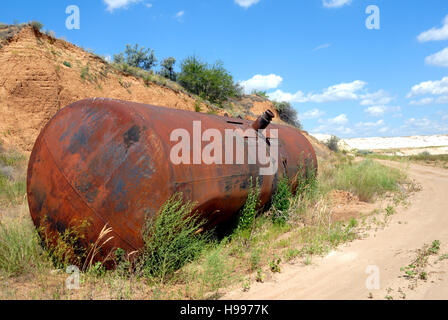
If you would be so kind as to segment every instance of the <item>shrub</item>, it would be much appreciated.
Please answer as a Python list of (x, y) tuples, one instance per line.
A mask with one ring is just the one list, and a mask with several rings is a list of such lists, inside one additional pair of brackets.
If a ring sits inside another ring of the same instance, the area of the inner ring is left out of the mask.
[(145, 276), (160, 278), (162, 281), (167, 276), (193, 260), (201, 253), (210, 237), (211, 232), (198, 232), (204, 225), (205, 221), (199, 219), (196, 213), (192, 213), (195, 204), (188, 202), (184, 202), (181, 193), (177, 193), (170, 198), (160, 209), (158, 213), (155, 217), (147, 217), (144, 229), (143, 228), (144, 250), (140, 258)]
[(178, 82), (188, 91), (210, 101), (211, 102), (220, 104), (229, 98), (233, 97), (237, 97), (241, 95), (241, 89), (238, 84), (234, 83), (233, 78), (227, 70), (223, 66), (222, 62), (217, 62), (213, 65), (210, 65), (201, 61), (197, 57), (193, 56), (187, 58), (182, 62), (181, 71), (178, 77)]
[(332, 136), (325, 144), (331, 151), (338, 152), (339, 150), (339, 148), (338, 144), (340, 140), (338, 137), (334, 136)]
[(51, 30), (48, 30), (44, 33), (49, 37), (54, 39), (56, 38), (56, 34), (55, 32)]
[(72, 68), (72, 66), (70, 62), (64, 61), (63, 64), (64, 65), (67, 67)]
[(87, 231), (90, 226), (90, 222), (86, 221), (73, 221), (72, 226), (69, 227), (62, 231), (54, 231), (50, 224), (46, 216), (38, 231), (43, 240), (43, 244), (49, 257), (56, 268), (61, 268), (63, 269), (69, 265), (74, 265), (81, 266), (83, 260), (85, 260), (87, 252), (83, 244), (86, 240)]
[(266, 91), (258, 90), (254, 89), (251, 93), (253, 95), (254, 95), (264, 98), (268, 99), (269, 98)]
[(260, 202), (260, 188), (258, 185), (258, 178), (256, 181), (254, 186), (252, 178), (250, 180), (250, 186), (247, 200), (240, 212), (237, 230), (245, 230), (250, 229), (253, 225), (257, 211), (257, 207), (259, 206)]
[(40, 31), (43, 27), (44, 25), (41, 23), (37, 21), (32, 21), (28, 24), (36, 31)]
[(273, 222), (282, 224), (286, 222), (289, 217), (288, 212), (290, 205), (290, 200), (293, 196), (290, 185), (288, 177), (285, 176), (279, 179), (277, 189), (273, 197), (272, 202), (272, 206), (274, 210), (272, 217)]
[(298, 119), (297, 116), (297, 111), (293, 108), (289, 102), (274, 102), (274, 106), (279, 115), (281, 120), (300, 129), (302, 129), (302, 125)]
[(132, 67), (134, 67), (149, 71), (156, 66), (157, 60), (153, 50), (149, 49), (145, 49), (144, 47), (139, 48), (138, 43), (133, 46), (127, 44), (126, 47), (125, 52), (114, 56), (114, 63), (121, 64), (125, 63)]
[(161, 64), (161, 69), (159, 72), (160, 75), (172, 81), (176, 81), (177, 75), (175, 71), (174, 70), (174, 66), (176, 62), (176, 59), (172, 57), (170, 57), (165, 59), (164, 59)]

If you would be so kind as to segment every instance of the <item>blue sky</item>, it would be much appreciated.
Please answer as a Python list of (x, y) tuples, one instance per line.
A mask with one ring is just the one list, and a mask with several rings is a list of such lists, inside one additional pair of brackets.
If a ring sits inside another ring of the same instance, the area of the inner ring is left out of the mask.
[[(386, 136), (399, 136), (421, 134), (448, 134), (448, 0), (195, 0), (115, 0), (25, 1), (15, 0), (2, 3), (0, 22), (8, 23), (38, 20), (58, 36), (104, 56), (110, 56), (123, 50), (127, 43), (135, 43), (154, 49), (158, 59), (173, 55), (179, 61), (194, 53), (207, 62), (223, 61), (225, 66), (247, 90), (256, 89), (266, 90), (273, 99), (290, 101), (297, 110), (306, 130), (316, 133), (328, 133), (343, 137)], [(77, 5), (80, 10), (80, 30), (67, 30), (65, 23), (68, 16), (65, 12), (68, 5)], [(379, 29), (367, 29), (366, 24), (368, 5), (376, 5), (379, 10)]]

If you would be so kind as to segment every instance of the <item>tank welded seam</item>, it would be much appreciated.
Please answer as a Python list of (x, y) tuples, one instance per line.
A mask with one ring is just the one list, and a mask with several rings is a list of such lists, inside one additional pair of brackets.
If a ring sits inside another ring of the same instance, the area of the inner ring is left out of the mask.
[[(55, 159), (49, 147), (48, 146), (46, 141), (44, 137), (42, 137), (42, 139), (47, 150), (56, 167), (59, 172), (63, 177), (67, 183), (78, 196), (81, 201), (104, 223), (107, 224), (109, 223), (104, 220), (104, 218), (99, 215), (95, 209), (91, 207), (77, 189), (73, 187), (64, 173), (60, 168), (55, 160)], [(128, 244), (129, 246), (135, 250), (138, 250), (122, 237), (119, 233), (114, 230), (113, 231), (120, 239), (121, 240)]]

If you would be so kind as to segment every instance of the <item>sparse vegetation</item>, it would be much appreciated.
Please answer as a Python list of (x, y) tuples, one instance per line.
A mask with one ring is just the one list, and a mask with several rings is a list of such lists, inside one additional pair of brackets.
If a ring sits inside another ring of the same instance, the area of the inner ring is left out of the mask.
[(377, 153), (370, 152), (367, 154), (358, 154), (368, 158), (386, 160), (405, 162), (409, 161), (414, 162), (422, 163), (436, 166), (444, 168), (448, 168), (448, 154), (433, 155), (427, 152), (422, 152), (417, 155), (406, 156), (390, 155), (381, 154)]
[(428, 274), (425, 268), (427, 267), (429, 258), (432, 255), (437, 255), (440, 250), (440, 240), (435, 240), (430, 244), (425, 244), (422, 248), (417, 250), (416, 254), (416, 258), (407, 266), (400, 269), (404, 273), (404, 277), (408, 279), (413, 281), (411, 288), (415, 287), (417, 279), (423, 280), (427, 280)]
[(63, 65), (69, 68), (72, 68), (72, 66), (70, 62), (65, 61), (64, 60)]
[(250, 93), (253, 95), (267, 99), (269, 99), (268, 95), (266, 91), (258, 90), (254, 90)]
[(41, 22), (37, 21), (31, 21), (29, 24), (33, 29), (37, 31), (41, 31), (41, 29), (42, 29), (44, 25)]
[(403, 173), (396, 169), (384, 166), (372, 160), (365, 160), (361, 162), (353, 162), (350, 160), (346, 160), (336, 164), (332, 176), (328, 176), (326, 181), (328, 189), (336, 189), (348, 191), (358, 196), (361, 201), (372, 202), (376, 197), (384, 195), (388, 192), (394, 192), (398, 191), (400, 183), (404, 182), (405, 178)]
[(283, 121), (300, 129), (302, 129), (302, 125), (298, 119), (297, 116), (297, 112), (292, 106), (289, 102), (274, 102), (274, 106), (280, 117)]
[(39, 239), (34, 227), (29, 219), (25, 220), (11, 219), (11, 220), (0, 223), (0, 275), (3, 274), (7, 276), (18, 276), (29, 272), (33, 272), (36, 268), (40, 268), (45, 262), (44, 253), (40, 246)]
[(335, 152), (339, 152), (339, 145), (338, 145), (340, 140), (339, 138), (335, 136), (331, 136), (331, 137), (327, 142), (326, 140), (325, 144), (331, 151)]

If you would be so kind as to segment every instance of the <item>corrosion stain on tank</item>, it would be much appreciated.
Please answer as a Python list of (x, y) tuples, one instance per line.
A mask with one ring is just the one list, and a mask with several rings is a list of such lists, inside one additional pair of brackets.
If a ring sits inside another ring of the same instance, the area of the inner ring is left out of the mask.
[(134, 125), (123, 135), (124, 141), (125, 144), (127, 149), (128, 149), (134, 144), (140, 141), (140, 127), (136, 125)]

